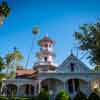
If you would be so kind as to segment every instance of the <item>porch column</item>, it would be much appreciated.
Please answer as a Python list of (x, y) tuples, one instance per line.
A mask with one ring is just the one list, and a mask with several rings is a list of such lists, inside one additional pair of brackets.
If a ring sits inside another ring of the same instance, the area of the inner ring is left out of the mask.
[(66, 90), (66, 81), (63, 82), (64, 90)]
[(37, 85), (39, 84), (35, 84), (34, 89), (34, 94), (36, 97), (37, 93), (37, 88), (38, 90)]
[(19, 95), (20, 93), (20, 87), (21, 86), (17, 85), (17, 89), (16, 96), (21, 96)]
[(88, 84), (88, 88), (91, 89), (91, 81), (89, 79)]
[(41, 80), (39, 80), (39, 81), (38, 85), (39, 83), (38, 93), (40, 93), (41, 89)]

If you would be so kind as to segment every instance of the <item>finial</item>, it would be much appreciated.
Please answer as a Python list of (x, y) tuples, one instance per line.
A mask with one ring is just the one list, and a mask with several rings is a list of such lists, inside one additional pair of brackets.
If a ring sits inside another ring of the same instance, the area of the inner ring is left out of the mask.
[(46, 37), (48, 37), (48, 34), (46, 34)]

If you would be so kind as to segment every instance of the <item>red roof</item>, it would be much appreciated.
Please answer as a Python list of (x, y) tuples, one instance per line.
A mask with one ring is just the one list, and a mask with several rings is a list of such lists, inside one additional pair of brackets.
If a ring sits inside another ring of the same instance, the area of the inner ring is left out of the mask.
[(32, 76), (36, 75), (37, 71), (32, 69), (20, 69), (16, 70), (16, 75), (19, 76), (28, 76), (32, 75)]
[(42, 42), (46, 42), (47, 41), (53, 43), (55, 42), (49, 38), (47, 34), (45, 37), (38, 41), (40, 42), (37, 42), (41, 45)]

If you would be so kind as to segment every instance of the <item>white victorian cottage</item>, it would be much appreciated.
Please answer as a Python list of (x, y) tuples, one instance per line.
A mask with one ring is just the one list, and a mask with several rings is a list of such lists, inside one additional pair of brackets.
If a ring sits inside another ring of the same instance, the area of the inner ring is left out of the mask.
[(8, 95), (13, 95), (14, 93), (14, 91), (17, 96), (30, 96), (37, 95), (43, 87), (44, 88), (48, 88), (50, 94), (53, 98), (61, 89), (63, 89), (69, 93), (72, 98), (79, 90), (80, 90), (87, 95), (89, 95), (92, 91), (93, 88), (100, 88), (100, 73), (95, 73), (91, 71), (88, 67), (75, 56), (71, 53), (61, 64), (57, 66), (57, 65), (53, 63), (53, 59), (55, 55), (53, 52), (53, 49), (54, 41), (52, 41), (47, 35), (37, 43), (40, 45), (40, 50), (36, 55), (38, 59), (38, 61), (34, 64), (33, 69), (17, 69), (16, 72), (16, 77), (15, 79), (11, 79), (5, 80), (3, 85), (5, 86), (5, 84), (7, 89), (8, 87)]

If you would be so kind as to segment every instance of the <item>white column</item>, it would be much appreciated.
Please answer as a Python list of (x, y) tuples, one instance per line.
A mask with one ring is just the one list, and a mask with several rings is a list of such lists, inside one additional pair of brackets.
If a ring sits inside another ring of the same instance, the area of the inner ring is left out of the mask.
[(75, 92), (75, 81), (76, 80), (72, 79), (73, 91), (74, 94)]
[(20, 87), (21, 86), (17, 85), (17, 91), (16, 96), (21, 96), (19, 95), (20, 93)]
[(39, 87), (38, 90), (39, 88), (38, 93), (40, 93), (41, 89), (41, 80), (39, 80), (39, 84), (38, 82), (39, 86)]

